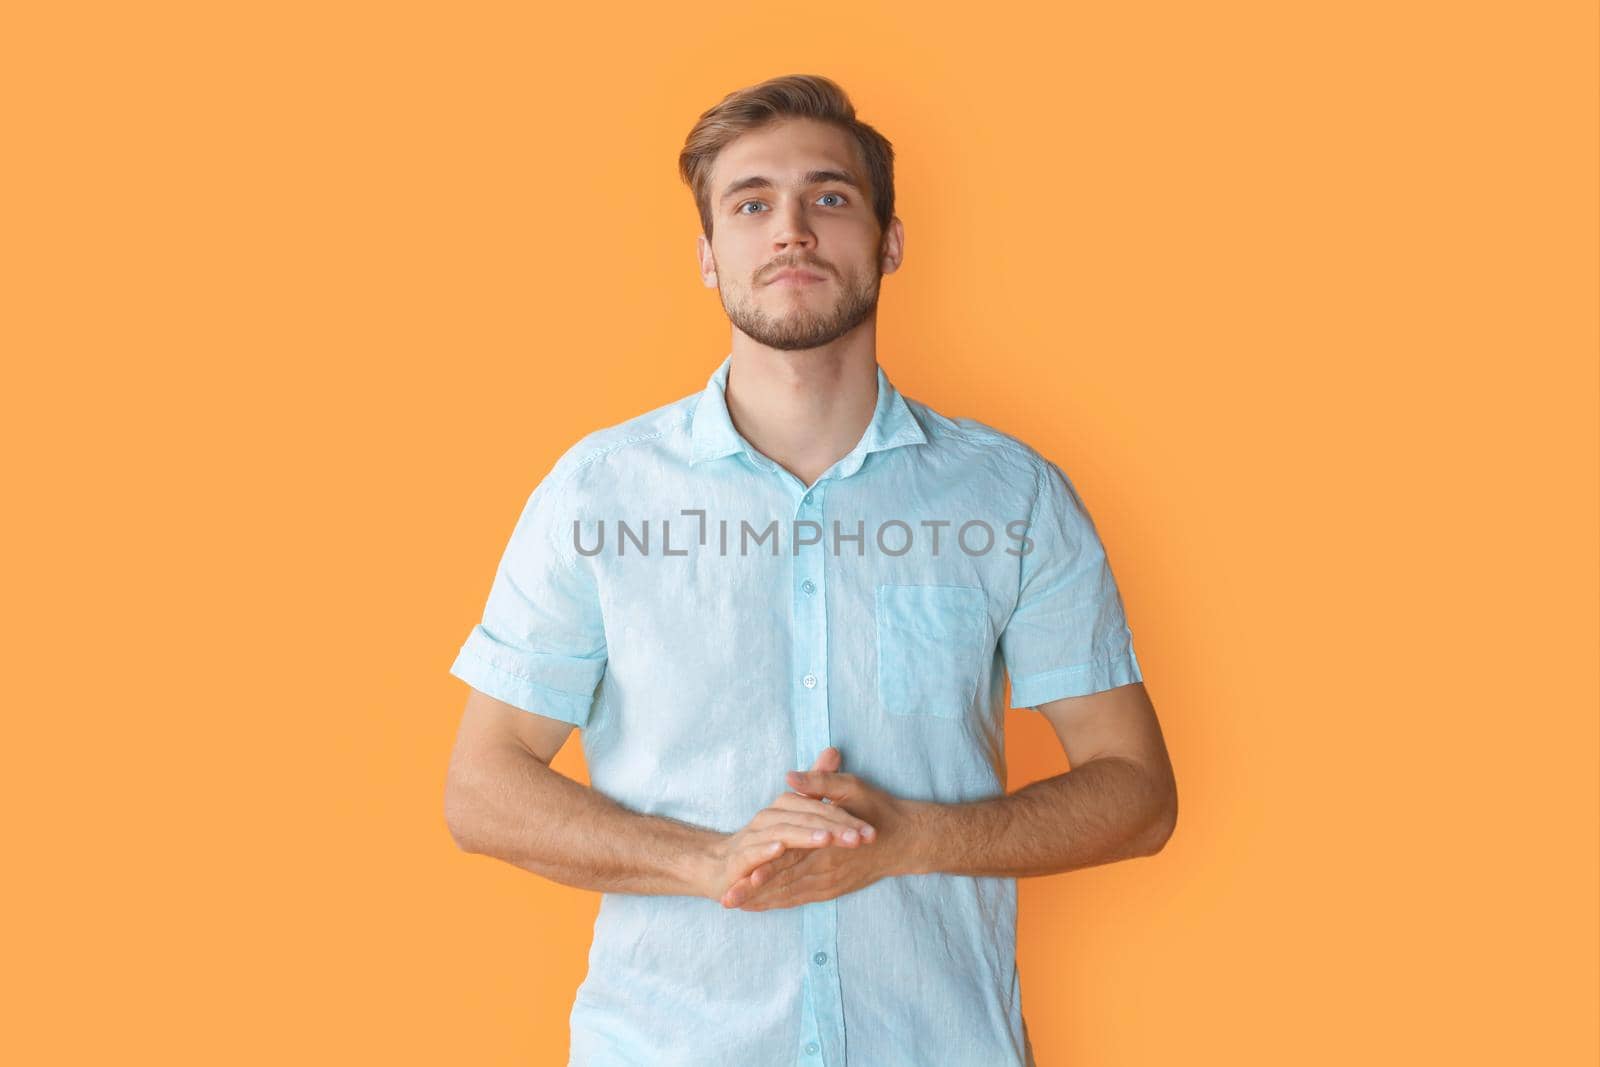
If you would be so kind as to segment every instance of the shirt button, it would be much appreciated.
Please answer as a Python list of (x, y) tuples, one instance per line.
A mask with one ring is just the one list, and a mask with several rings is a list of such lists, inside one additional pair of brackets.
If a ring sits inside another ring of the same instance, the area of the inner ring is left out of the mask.
[(819, 1045), (813, 1041), (807, 1043), (804, 1047), (805, 1053), (809, 1055), (816, 1055), (819, 1050)]
[(817, 679), (815, 675), (808, 673), (801, 680), (803, 685), (808, 689), (814, 688), (817, 684)]
[(810, 595), (814, 593), (816, 588), (815, 584), (809, 579), (802, 581), (801, 588), (805, 594)]
[(818, 965), (826, 964), (828, 957), (825, 952), (819, 951), (813, 957), (814, 962)]

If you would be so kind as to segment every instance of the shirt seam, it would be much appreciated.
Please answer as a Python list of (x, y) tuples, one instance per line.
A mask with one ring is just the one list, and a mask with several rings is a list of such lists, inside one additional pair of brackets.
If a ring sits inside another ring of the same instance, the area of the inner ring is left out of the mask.
[(567, 698), (580, 700), (584, 699), (584, 694), (561, 689), (539, 682), (528, 676), (493, 663), (482, 655), (469, 648), (464, 650), (466, 656), (484, 668), (514, 680), (523, 685)]
[(1029, 682), (1057, 675), (1081, 673), (1104, 665), (1123, 661), (1129, 658), (1128, 652), (1117, 652), (1072, 666), (1055, 668), (1024, 675), (1019, 675), (1011, 678), (1013, 685), (1019, 682)]
[[(1035, 479), (1035, 494), (1024, 535), (1031, 535), (1036, 527), (1038, 511), (1045, 495), (1045, 484), (1046, 478), (1044, 466), (1036, 461), (1033, 463)], [(1027, 553), (1018, 553), (1017, 595), (1013, 608), (1013, 616), (1017, 607), (1020, 607), (1023, 590), (1023, 583)], [(1037, 544), (1033, 542), (1030, 552), (1037, 548)]]
[[(1030, 465), (1036, 466), (1037, 462), (1032, 447), (995, 429), (983, 430), (973, 430), (953, 424), (938, 426), (935, 431), (929, 433), (928, 426), (922, 426), (930, 444), (936, 436), (943, 434), (958, 438), (967, 443), (982, 446), (998, 447), (1008, 453), (1024, 460)], [(923, 421), (918, 417), (919, 424)]]
[[(654, 431), (602, 446), (574, 461), (572, 467), (560, 479), (554, 488), (554, 495), (559, 501), (577, 475), (591, 464), (625, 447), (664, 437), (693, 418), (693, 408), (666, 426)], [(552, 546), (557, 556), (570, 573), (584, 577), (575, 557), (564, 550), (551, 532)]]

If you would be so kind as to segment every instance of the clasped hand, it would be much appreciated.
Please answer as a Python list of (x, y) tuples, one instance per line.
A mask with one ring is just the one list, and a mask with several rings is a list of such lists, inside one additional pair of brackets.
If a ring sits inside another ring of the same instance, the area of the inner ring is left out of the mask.
[(723, 839), (718, 850), (720, 900), (724, 907), (752, 911), (784, 908), (833, 898), (865, 887), (884, 877), (906, 872), (905, 861), (910, 841), (911, 805), (851, 775), (837, 772), (841, 758), (838, 749), (830, 747), (823, 751), (809, 772), (790, 771), (786, 779), (794, 791), (783, 794), (744, 827)]

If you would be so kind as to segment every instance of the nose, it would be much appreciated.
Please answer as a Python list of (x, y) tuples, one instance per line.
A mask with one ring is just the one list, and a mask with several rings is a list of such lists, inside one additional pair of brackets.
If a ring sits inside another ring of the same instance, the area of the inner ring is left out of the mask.
[(790, 197), (780, 209), (775, 210), (776, 226), (772, 237), (775, 252), (815, 249), (816, 239), (807, 220), (804, 203), (798, 198)]

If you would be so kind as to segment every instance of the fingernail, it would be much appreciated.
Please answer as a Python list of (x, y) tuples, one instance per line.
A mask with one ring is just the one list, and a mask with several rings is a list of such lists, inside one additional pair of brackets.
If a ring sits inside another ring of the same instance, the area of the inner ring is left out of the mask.
[(815, 831), (812, 836), (812, 840), (817, 841), (822, 841), (827, 839), (829, 835), (829, 831), (820, 829)]
[(866, 839), (870, 840), (875, 838), (875, 828), (869, 825), (863, 827), (861, 830), (862, 836)]
[(859, 840), (859, 836), (856, 830), (852, 829), (847, 829), (842, 836), (845, 841), (853, 844)]

